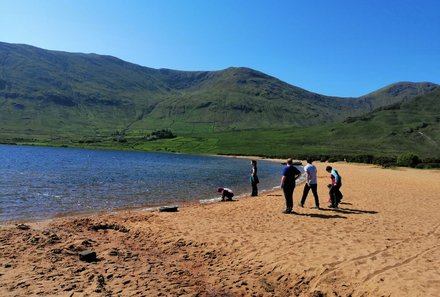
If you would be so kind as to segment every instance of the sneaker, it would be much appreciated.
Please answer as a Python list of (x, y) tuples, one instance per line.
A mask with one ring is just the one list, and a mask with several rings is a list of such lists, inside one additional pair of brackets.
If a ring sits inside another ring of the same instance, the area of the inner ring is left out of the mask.
[(314, 206), (316, 207), (312, 207), (312, 209), (318, 209), (319, 211), (320, 207)]
[(298, 202), (298, 206), (303, 208), (305, 206), (303, 204), (299, 203)]
[(291, 214), (292, 212), (292, 210), (287, 209), (285, 210), (281, 213), (287, 214)]

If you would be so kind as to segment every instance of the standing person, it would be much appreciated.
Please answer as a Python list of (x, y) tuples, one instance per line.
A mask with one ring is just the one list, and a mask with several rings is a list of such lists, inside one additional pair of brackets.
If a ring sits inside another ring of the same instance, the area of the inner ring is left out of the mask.
[(306, 182), (304, 187), (302, 199), (300, 205), (302, 207), (304, 207), (305, 202), (310, 189), (311, 189), (314, 196), (315, 202), (315, 209), (320, 209), (319, 203), (319, 199), (317, 191), (317, 168), (312, 164), (313, 160), (309, 158), (308, 160), (307, 158), (307, 165), (303, 167), (306, 174)]
[(296, 179), (301, 175), (301, 173), (297, 168), (293, 166), (292, 158), (288, 158), (290, 159), (287, 159), (287, 165), (283, 170), (280, 187), (283, 189), (284, 196), (286, 201), (286, 210), (282, 212), (288, 214), (292, 213), (293, 207), (293, 194), (295, 187), (296, 183)]
[(328, 206), (331, 208), (337, 208), (339, 203), (342, 198), (342, 194), (340, 191), (340, 189), (342, 185), (342, 178), (339, 174), (338, 171), (330, 166), (326, 166), (326, 171), (330, 173), (330, 175), (332, 182), (329, 193), (330, 194), (331, 204)]
[(257, 174), (257, 162), (256, 160), (252, 160), (251, 163), (252, 166), (250, 179), (252, 188), (252, 191), (251, 196), (258, 196), (258, 189), (257, 185), (259, 182), (259, 180)]

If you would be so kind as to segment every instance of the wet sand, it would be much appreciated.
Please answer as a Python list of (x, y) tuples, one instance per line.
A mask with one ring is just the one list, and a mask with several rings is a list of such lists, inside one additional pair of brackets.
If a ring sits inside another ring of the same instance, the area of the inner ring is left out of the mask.
[[(440, 296), (440, 171), (405, 169), (383, 169), (375, 166), (340, 163), (332, 164), (343, 176), (343, 202), (338, 209), (327, 209), (329, 176), (324, 169), (327, 164), (318, 164), (318, 189), (322, 210), (315, 210), (311, 191), (304, 208), (297, 207), (302, 193), (303, 185), (297, 187), (294, 194), (295, 214), (283, 215), (284, 199), (279, 189), (256, 197), (245, 197), (237, 201), (182, 207), (175, 213), (134, 211), (117, 214), (99, 214), (42, 222), (26, 223), (21, 229), (14, 225), (0, 228), (0, 296), (428, 296)], [(97, 260), (89, 263), (79, 259), (78, 253), (85, 250), (96, 251)]]

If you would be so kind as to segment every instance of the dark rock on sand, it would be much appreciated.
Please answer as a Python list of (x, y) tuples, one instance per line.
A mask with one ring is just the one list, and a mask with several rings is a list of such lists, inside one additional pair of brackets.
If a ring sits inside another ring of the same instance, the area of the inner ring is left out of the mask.
[(160, 207), (159, 210), (161, 212), (177, 212), (178, 210), (178, 206), (162, 206), (164, 207)]
[(90, 250), (86, 250), (78, 253), (80, 261), (90, 262), (94, 262), (97, 261), (96, 254), (96, 252)]
[(23, 224), (19, 224), (15, 227), (18, 229), (23, 230), (29, 230), (30, 228), (30, 226)]

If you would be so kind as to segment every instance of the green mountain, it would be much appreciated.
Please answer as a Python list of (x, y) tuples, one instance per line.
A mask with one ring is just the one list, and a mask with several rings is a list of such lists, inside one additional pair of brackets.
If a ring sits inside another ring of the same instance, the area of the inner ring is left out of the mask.
[(401, 101), (376, 110), (363, 116), (347, 119), (342, 123), (335, 126), (332, 132), (341, 145), (347, 144), (346, 138), (357, 145), (351, 145), (352, 150), (357, 148), (360, 150), (366, 147), (371, 147), (371, 151), (382, 152), (392, 152), (395, 154), (411, 151), (425, 157), (433, 156), (440, 159), (440, 88), (436, 88), (435, 90), (425, 95)]
[[(276, 143), (290, 143), (285, 139), (294, 139), (293, 132), (305, 136), (300, 142), (303, 146), (318, 144), (323, 148), (331, 149), (331, 143), (341, 142), (347, 150), (357, 151), (361, 140), (351, 144), (348, 138), (362, 135), (362, 131), (377, 133), (378, 126), (397, 123), (403, 127), (411, 126), (410, 118), (402, 118), (401, 122), (389, 120), (378, 123), (368, 120), (377, 108), (384, 108), (377, 113), (388, 111), (387, 106), (404, 106), (420, 95), (430, 94), (437, 88), (436, 84), (403, 82), (394, 84), (358, 98), (343, 98), (320, 95), (288, 84), (276, 78), (248, 68), (230, 68), (218, 71), (181, 71), (166, 69), (155, 69), (132, 64), (110, 56), (44, 50), (27, 45), (0, 43), (0, 142), (63, 144), (74, 145), (86, 143), (90, 145), (152, 150), (166, 150), (208, 153), (264, 153), (272, 150), (256, 135), (263, 134), (261, 139), (272, 141), (273, 151), (277, 149)], [(151, 143), (149, 134), (162, 129), (169, 129), (180, 137)], [(413, 119), (427, 124), (431, 128), (435, 127), (421, 110)], [(396, 128), (397, 138), (409, 137)], [(323, 136), (331, 125), (332, 129), (329, 138)], [(417, 130), (413, 136), (421, 135), (426, 130)], [(387, 147), (399, 142), (386, 142)], [(358, 151), (367, 150), (363, 145)], [(361, 124), (368, 126), (362, 129)]]
[[(128, 63), (113, 57), (93, 54), (77, 54), (39, 49), (31, 46), (0, 43), (0, 123), (4, 133), (14, 134), (84, 136), (109, 134), (118, 131), (141, 133), (166, 128), (182, 133), (190, 131), (219, 131), (268, 127), (313, 126), (342, 120), (349, 116), (360, 115), (375, 108), (399, 101), (403, 98), (431, 91), (436, 85), (428, 83), (414, 84), (409, 83), (399, 84), (400, 89), (394, 85), (361, 98), (341, 98), (319, 95), (288, 84), (266, 74), (247, 68), (230, 68), (219, 71), (181, 71), (148, 68)], [(401, 91), (410, 88), (417, 90), (413, 93)]]
[(392, 84), (369, 94), (361, 97), (361, 99), (371, 107), (371, 110), (396, 103), (426, 94), (434, 90), (438, 85), (430, 83), (422, 83), (402, 82)]
[[(277, 157), (283, 157), (290, 156), (298, 158), (330, 156), (350, 159), (355, 156), (370, 155), (377, 158), (386, 157), (395, 157), (408, 152), (412, 152), (424, 159), (440, 159), (440, 87), (428, 94), (408, 99), (376, 110), (361, 116), (349, 118), (342, 122), (331, 124), (301, 128), (286, 128), (256, 129), (236, 131), (226, 131), (215, 133), (206, 133), (151, 142), (135, 143), (133, 148), (142, 150), (167, 151), (194, 153), (229, 154), (236, 155), (255, 155)], [(364, 162), (371, 157), (365, 156)]]

